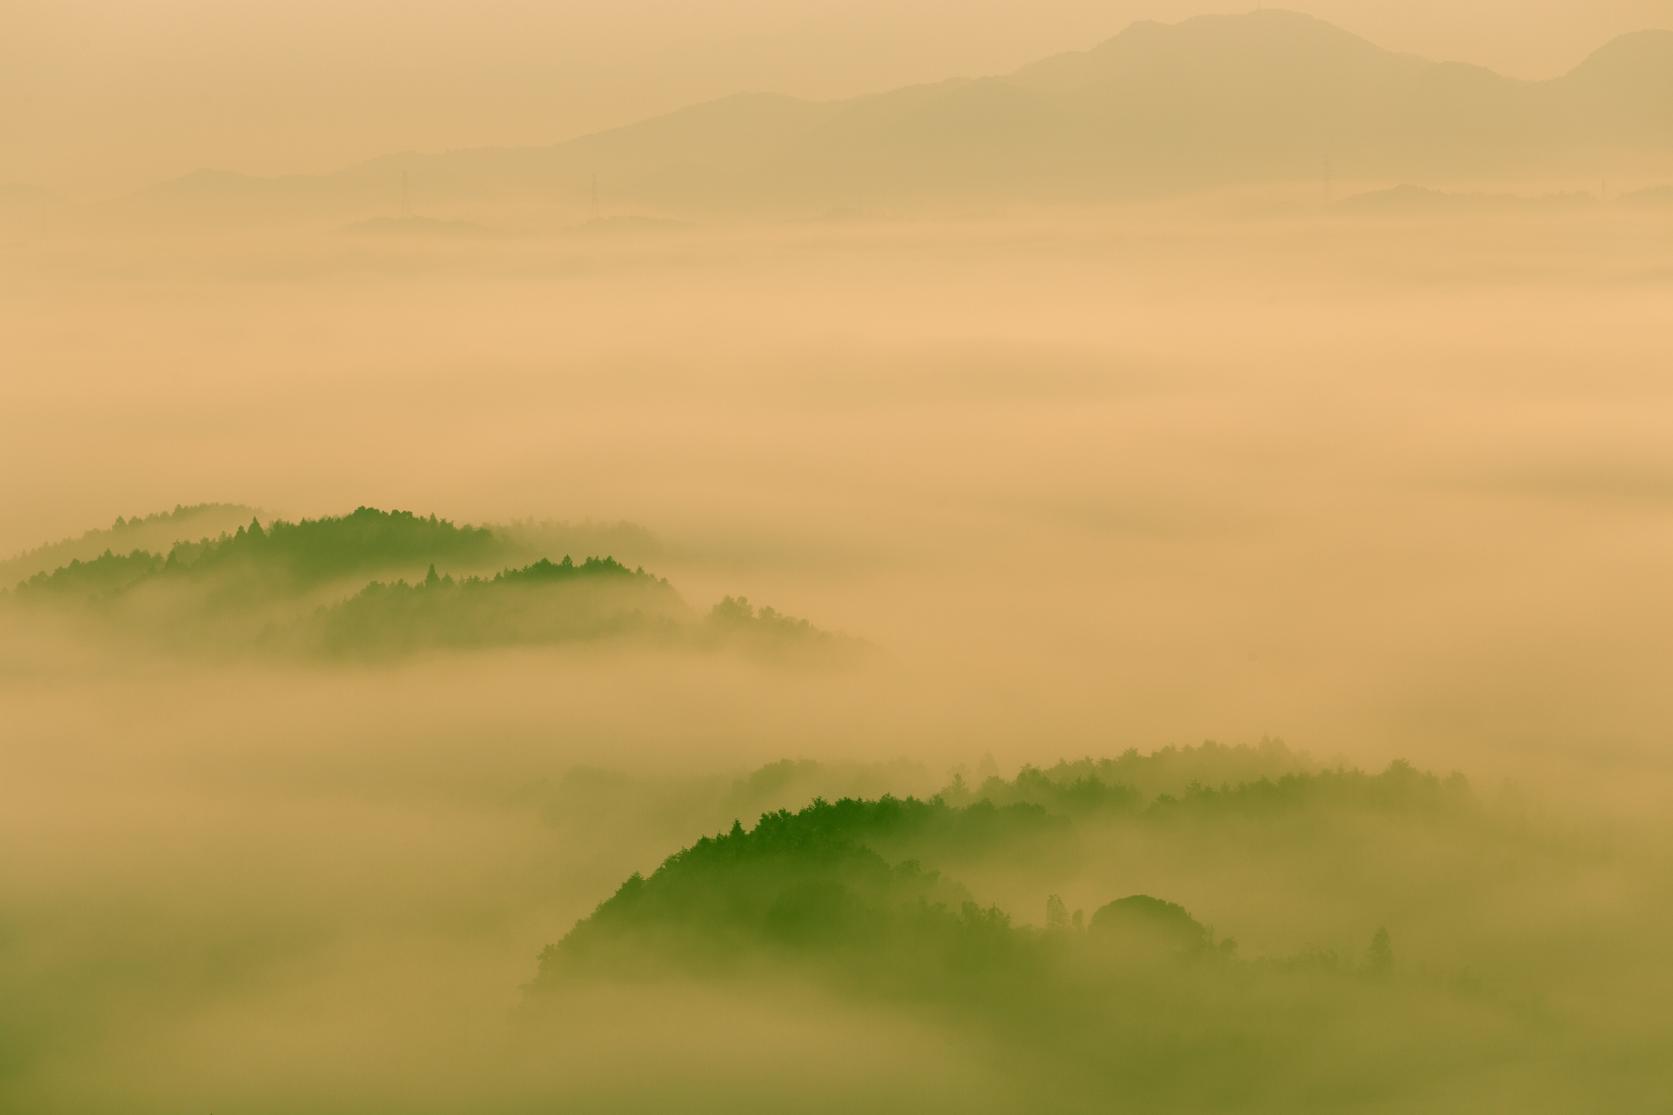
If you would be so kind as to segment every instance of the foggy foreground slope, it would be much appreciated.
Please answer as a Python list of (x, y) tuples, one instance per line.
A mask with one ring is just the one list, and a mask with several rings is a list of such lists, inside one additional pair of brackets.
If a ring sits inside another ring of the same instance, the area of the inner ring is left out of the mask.
[[(959, 1084), (993, 1088), (977, 1109), (1164, 1110), (1480, 1110), (1483, 1104), (1556, 1112), (1602, 1103), (1630, 1107), (1670, 1084), (1656, 1049), (1670, 1034), (1653, 1003), (1665, 990), (1656, 944), (1673, 913), (1647, 859), (1614, 885), (1635, 930), (1605, 929), (1590, 890), (1616, 853), (1535, 821), (1509, 803), (1482, 800), (1459, 774), (1443, 780), (1398, 762), (1379, 774), (1319, 768), (1150, 796), (1123, 781), (1154, 760), (1127, 758), (1024, 769), (1015, 780), (957, 781), (933, 798), (821, 799), (697, 841), (646, 876), (636, 874), (541, 957), (529, 1014), (573, 1042), (600, 994), (621, 986), (668, 996), (732, 994), (803, 1010), (798, 994), (831, 995), (842, 1009), (913, 1018), (978, 1069), (949, 1085), (943, 1058), (878, 1074), (856, 1072), (844, 1094), (870, 1110), (916, 1110), (941, 1088), (944, 1102), (971, 1104)], [(1306, 762), (1271, 744), (1259, 750), (1210, 748), (1156, 759), (1193, 761), (1205, 772)], [(659, 1085), (635, 1079), (589, 1096), (653, 1104)], [(804, 1093), (781, 1083), (780, 1102), (837, 1107), (830, 1092)], [(1142, 884), (1189, 895), (1191, 908), (1130, 889)], [(1401, 921), (1403, 938), (1372, 922), (1385, 912)], [(762, 1097), (775, 1091), (758, 1081), (727, 1086)], [(1253, 951), (1238, 940), (1239, 921), (1263, 943)], [(1291, 933), (1307, 922), (1319, 936), (1304, 946)], [(612, 1019), (613, 1039), (631, 1043), (631, 1028)]]
[[(8, 997), (0, 1095), (27, 1111), (167, 1111), (195, 1101), (253, 1111), (725, 1110), (760, 1104), (804, 1110), (970, 1110), (1335, 1111), (1627, 1108), (1668, 1089), (1665, 942), (1673, 927), (1666, 829), (1606, 822), (1595, 799), (1392, 763), (1372, 771), (1284, 746), (1206, 744), (1028, 764), (1007, 778), (988, 755), (941, 778), (922, 762), (784, 759), (744, 772), (730, 756), (754, 746), (933, 754), (925, 735), (867, 742), (839, 694), (862, 689), (900, 715), (893, 663), (826, 654), (831, 636), (731, 600), (699, 622), (662, 581), (608, 559), (538, 561), (484, 576), (540, 541), (600, 533), (561, 525), (486, 528), (364, 507), (348, 515), (251, 523), (196, 539), (197, 510), (137, 518), (164, 549), (77, 559), (20, 583), (6, 615), (81, 622), (73, 638), (104, 647), (91, 668), (69, 656), (7, 680), (17, 725), (5, 825), (51, 850), (11, 861), (0, 977)], [(679, 650), (749, 650), (747, 656), (668, 654), (667, 638), (697, 622), (727, 632), (680, 640)], [(274, 642), (275, 616), (339, 640)], [(349, 648), (378, 669), (338, 673)], [(620, 526), (603, 536), (662, 547)]]
[[(0, 617), (5, 776), (0, 782), (0, 1096), (36, 1112), (490, 1110), (1038, 1108), (1346, 1110), (1634, 1109), (1665, 1093), (1667, 716), (1669, 508), (1666, 224), (1659, 210), (1478, 206), (1259, 216), (1202, 210), (1038, 214), (1006, 220), (693, 231), (672, 243), (415, 248), (323, 238), (196, 245), (149, 263), (143, 241), (35, 248), (7, 286), (24, 363), (1, 415), (8, 550), (28, 554)], [(840, 662), (706, 640), (712, 606), (742, 592), (875, 648)], [(1141, 963), (1094, 931), (1101, 909), (1134, 897), (1198, 946)], [(613, 616), (655, 617), (689, 637), (527, 638), (575, 620), (576, 590)], [(564, 559), (605, 579), (491, 587), (504, 574)], [(1297, 750), (1165, 747), (1271, 736)], [(354, 653), (307, 649), (338, 629)], [(357, 500), (425, 513), (343, 512)], [(198, 498), (212, 510), (143, 514)], [(657, 879), (668, 856), (713, 841)], [(638, 872), (643, 899), (612, 898)]]

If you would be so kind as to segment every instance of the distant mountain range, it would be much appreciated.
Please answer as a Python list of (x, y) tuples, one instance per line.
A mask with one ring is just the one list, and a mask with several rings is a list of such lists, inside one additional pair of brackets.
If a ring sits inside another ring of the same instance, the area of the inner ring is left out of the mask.
[(120, 203), (136, 216), (229, 220), (360, 219), (390, 211), (407, 175), (416, 197), (433, 206), (516, 201), (586, 206), (596, 185), (610, 204), (689, 212), (797, 212), (932, 201), (1093, 201), (1230, 185), (1341, 179), (1399, 181), (1530, 175), (1661, 178), (1673, 165), (1673, 31), (1648, 31), (1617, 38), (1563, 77), (1529, 83), (1470, 66), (1393, 53), (1314, 18), (1280, 10), (1233, 16), (1205, 16), (1175, 24), (1139, 23), (1092, 50), (1051, 57), (1004, 76), (952, 80), (839, 101), (817, 102), (769, 94), (739, 95), (554, 145), (389, 155), (327, 175), (260, 178), (206, 170), (150, 188)]

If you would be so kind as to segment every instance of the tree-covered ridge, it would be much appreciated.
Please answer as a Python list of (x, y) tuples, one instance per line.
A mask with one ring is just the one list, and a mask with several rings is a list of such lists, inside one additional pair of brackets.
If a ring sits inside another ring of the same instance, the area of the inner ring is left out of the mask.
[(420, 571), (432, 561), (454, 572), (486, 573), (493, 567), (519, 566), (566, 554), (608, 554), (633, 563), (661, 553), (661, 543), (646, 529), (630, 522), (519, 520), (490, 525), (458, 525), (435, 516), (362, 507), (349, 514), (291, 521), (279, 517), (266, 521), (248, 504), (204, 503), (141, 516), (118, 517), (113, 525), (39, 546), (0, 562), (0, 591), (31, 581), (38, 587), (54, 582), (56, 571), (140, 553), (156, 556), (175, 570), (188, 567), (205, 573), (234, 564), (257, 564), (307, 580), (338, 575)]
[(1274, 779), (1317, 769), (1316, 761), (1270, 738), (1254, 745), (1225, 745), (1210, 741), (1191, 747), (1169, 746), (1147, 753), (1130, 747), (1118, 756), (1062, 760), (1047, 768), (1025, 766), (1013, 785), (991, 778), (992, 771), (973, 778), (968, 771), (960, 771), (945, 796), (957, 798), (976, 792), (997, 802), (1006, 795), (1072, 793), (1077, 785), (1093, 783), (1133, 790), (1145, 798), (1182, 793), (1193, 785), (1214, 786)]
[(107, 552), (87, 561), (75, 559), (51, 572), (40, 572), (18, 585), (16, 592), (26, 598), (73, 598), (91, 600), (108, 599), (163, 573), (167, 564), (165, 557), (143, 550), (135, 550), (128, 553)]
[[(1156, 793), (1103, 780), (1110, 771), (1156, 774), (1132, 756), (1068, 763), (983, 782), (993, 796), (843, 798), (772, 811), (699, 840), (626, 882), (542, 954), (530, 990), (530, 1008), (557, 1012), (603, 985), (698, 982), (736, 996), (770, 996), (788, 980), (859, 1008), (907, 1009), (1004, 1052), (1020, 1076), (1059, 1088), (1066, 1106), (1105, 1111), (1110, 1095), (1124, 1096), (1138, 1109), (1291, 1111), (1343, 1087), (1371, 1097), (1404, 1072), (1455, 1072), (1460, 1048), (1487, 1059), (1549, 1039), (1549, 1022), (1516, 960), (1487, 978), (1507, 930), (1457, 918), (1459, 903), (1504, 885), (1522, 901), (1493, 900), (1532, 917), (1523, 874), (1558, 887), (1586, 877), (1588, 865), (1514, 831), (1493, 832), (1490, 811), (1458, 777), (1438, 777), (1397, 761), (1376, 774), (1338, 767), (1237, 780), (1235, 773), (1264, 756), (1269, 768), (1308, 764), (1298, 753), (1210, 746), (1175, 750), (1160, 760), (1170, 771), (1197, 770), (1205, 781)], [(1392, 1058), (1362, 1035), (1395, 1031), (1391, 1019), (1433, 1028)], [(1323, 887), (1353, 908), (1349, 930), (1308, 941), (1310, 918), (1333, 919)], [(1302, 938), (1276, 948), (1269, 943), (1274, 909), (1280, 926)], [(1216, 1068), (1210, 1077), (1195, 1071), (1206, 1055)]]
[(0, 562), (0, 588), (8, 588), (37, 575), (76, 563), (88, 564), (106, 553), (130, 554), (136, 550), (165, 555), (177, 542), (219, 536), (252, 519), (257, 512), (247, 505), (226, 503), (203, 503), (176, 506), (171, 510), (140, 516), (118, 517), (110, 527), (89, 530), (78, 536), (44, 544)]
[(664, 646), (727, 650), (777, 660), (829, 662), (857, 652), (855, 643), (768, 608), (754, 610), (743, 598), (727, 598), (706, 617), (697, 619), (667, 580), (608, 558), (590, 557), (578, 563), (566, 555), (560, 562), (546, 559), (488, 576), (455, 577), (438, 573), (433, 564), (421, 581), (374, 582), (346, 601), (320, 609), (309, 623), (307, 641), (316, 649), (339, 654), (387, 656), (426, 650), (551, 645), (586, 640), (637, 638)]
[(345, 602), (323, 608), (309, 621), (307, 638), (321, 650), (337, 653), (388, 655), (429, 649), (552, 644), (575, 640), (676, 631), (687, 610), (667, 581), (607, 558), (589, 558), (578, 564), (567, 556), (557, 563), (545, 559), (525, 567), (501, 571), (491, 577), (441, 575), (432, 564), (422, 582), (373, 582)]
[[(25, 593), (77, 594), (78, 590), (122, 591), (155, 576), (171, 578), (226, 576), (259, 579), (272, 588), (304, 588), (342, 578), (417, 567), (434, 562), (470, 566), (494, 561), (502, 548), (489, 529), (458, 525), (436, 517), (362, 507), (347, 515), (295, 521), (276, 519), (265, 527), (256, 519), (213, 538), (177, 542), (162, 553), (138, 550), (123, 554), (108, 551), (94, 559), (36, 574), (18, 587)], [(146, 565), (146, 576), (125, 578), (116, 571), (136, 569)]]
[[(800, 809), (810, 801), (866, 801), (895, 803), (877, 810), (878, 819), (924, 818), (937, 806), (965, 808), (963, 832), (970, 835), (986, 816), (1011, 822), (1002, 839), (954, 841), (932, 849), (935, 826), (916, 823), (873, 824), (867, 839), (886, 853), (929, 857), (1008, 847), (1056, 840), (1074, 849), (1078, 835), (1110, 828), (1127, 841), (1145, 831), (1165, 840), (1171, 831), (1296, 818), (1309, 823), (1366, 820), (1479, 823), (1489, 810), (1460, 775), (1440, 777), (1396, 761), (1377, 774), (1339, 764), (1323, 766), (1307, 754), (1270, 740), (1257, 745), (1170, 747), (1144, 755), (1132, 749), (1112, 759), (1082, 759), (1041, 767), (1025, 765), (1010, 779), (993, 774), (977, 783), (963, 772), (945, 780), (916, 762), (779, 760), (750, 771), (700, 777), (582, 767), (525, 789), (523, 798), (568, 839), (616, 842), (651, 833), (662, 846), (674, 846), (693, 832), (721, 831), (734, 821)], [(1052, 865), (1039, 858), (1029, 865), (1037, 875)], [(896, 838), (913, 840), (909, 846), (888, 843)]]
[(503, 547), (488, 528), (455, 524), (432, 514), (426, 518), (407, 511), (386, 511), (362, 506), (348, 515), (295, 521), (275, 520), (266, 529), (257, 521), (214, 540), (177, 545), (168, 553), (168, 567), (200, 574), (242, 569), (283, 576), (304, 584), (438, 561), (456, 566), (495, 561)]
[[(1471, 810), (1474, 802), (1461, 778), (1440, 779), (1398, 761), (1379, 774), (1337, 769), (1148, 797), (1133, 787), (1103, 782), (1095, 773), (1055, 779), (1028, 767), (1013, 780), (990, 778), (981, 795), (957, 805), (945, 797), (818, 800), (799, 810), (769, 811), (749, 830), (740, 822), (669, 857), (648, 878), (636, 875), (542, 956), (539, 984), (549, 985), (572, 973), (637, 965), (715, 970), (766, 955), (818, 951), (817, 964), (884, 965), (893, 973), (902, 954), (921, 975), (925, 952), (1002, 948), (1017, 958), (1042, 944), (1035, 929), (1013, 927), (1005, 911), (978, 903), (931, 864), (971, 864), (1023, 854), (1049, 880), (1052, 858), (1078, 848), (1080, 822), (1108, 820), (1165, 826), (1190, 816), (1205, 824), (1230, 818), (1351, 812)], [(1181, 955), (1206, 953), (1222, 944), (1183, 908), (1156, 898), (1130, 895), (1098, 908), (1089, 921), (1054, 896), (1047, 900), (1046, 930), (1087, 929), (1100, 944)], [(1210, 764), (1232, 750), (1211, 746), (1195, 750)], [(1081, 764), (1063, 764), (1055, 771), (1078, 771)]]
[(935, 829), (992, 828), (994, 819), (934, 802), (885, 798), (875, 801), (817, 802), (800, 811), (765, 814), (751, 830), (736, 822), (729, 832), (706, 838), (669, 858), (647, 878), (636, 874), (557, 944), (543, 952), (537, 985), (555, 986), (568, 976), (641, 973), (649, 971), (728, 972), (783, 963), (841, 967), (852, 978), (877, 985), (923, 978), (934, 967), (945, 980), (956, 970), (973, 970), (1025, 945), (1001, 910), (977, 905), (963, 887), (913, 859), (890, 861), (870, 846), (879, 835)]
[[(523, 568), (505, 570), (486, 581), (481, 578), (469, 578), (464, 582), (467, 586), (497, 583), (510, 585), (559, 583), (591, 579), (642, 579), (651, 577), (641, 568), (631, 569), (610, 557), (588, 557), (579, 565), (566, 555), (559, 563), (544, 558)], [(444, 579), (436, 577), (433, 565), (423, 587), (436, 588)], [(666, 579), (650, 578), (658, 584), (667, 586)]]
[(346, 516), (263, 523), (256, 519), (213, 538), (177, 542), (164, 551), (109, 552), (38, 573), (20, 584), (12, 595), (25, 604), (69, 607), (69, 615), (107, 629), (190, 652), (292, 652), (385, 657), (430, 650), (550, 645), (629, 636), (661, 645), (741, 653), (769, 659), (830, 661), (856, 645), (773, 610), (728, 596), (706, 616), (692, 611), (665, 580), (609, 557), (526, 556), (529, 539), (596, 534), (638, 538), (624, 523), (599, 527), (554, 523), (498, 529), (458, 524), (434, 516), (361, 507)]
[[(1399, 759), (1377, 774), (1343, 767), (1310, 770), (1301, 765), (1305, 760), (1275, 743), (1262, 744), (1258, 754), (1278, 767), (1295, 764), (1287, 773), (1269, 775), (1248, 761), (1255, 749), (1229, 748), (1209, 743), (1190, 749), (1171, 748), (1144, 757), (1133, 751), (1117, 759), (1061, 762), (1050, 768), (1024, 766), (1012, 780), (990, 777), (973, 791), (960, 776), (940, 795), (944, 800), (1037, 805), (1065, 815), (1124, 814), (1162, 820), (1178, 815), (1255, 816), (1310, 809), (1443, 812), (1465, 810), (1474, 804), (1467, 781), (1457, 772), (1444, 777), (1418, 769)], [(1146, 790), (1192, 770), (1197, 773), (1182, 789)]]

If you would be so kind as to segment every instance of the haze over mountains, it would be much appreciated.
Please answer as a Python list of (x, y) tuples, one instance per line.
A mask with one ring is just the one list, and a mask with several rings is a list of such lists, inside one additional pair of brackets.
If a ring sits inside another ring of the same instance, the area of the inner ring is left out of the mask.
[(1342, 181), (1474, 182), (1511, 178), (1593, 183), (1605, 177), (1649, 185), (1673, 171), (1673, 31), (1648, 31), (1617, 38), (1563, 77), (1530, 83), (1476, 67), (1393, 53), (1312, 17), (1278, 10), (1237, 16), (1203, 16), (1176, 24), (1138, 23), (1094, 49), (1051, 57), (1003, 76), (953, 80), (827, 103), (764, 93), (741, 94), (631, 125), (551, 145), (389, 155), (327, 175), (262, 178), (205, 170), (144, 190), (120, 204), (131, 215), (248, 221), (360, 217), (390, 210), (406, 174), (428, 207), (515, 202), (587, 209), (597, 187), (611, 204), (679, 212), (816, 212), (835, 206), (882, 206), (937, 202), (1096, 202), (1227, 186)]
[(1, 20), (0, 375), (0, 1064), (0, 1115), (719, 1113), (1455, 1115), (1662, 1111), (1673, 1092), (1673, 746), (1673, 335), (1672, 36), (1673, 0), (1290, 0), (1315, 14), (1202, 15), (1253, 0), (616, 0), (608, 5), (440, 0), (18, 0)]

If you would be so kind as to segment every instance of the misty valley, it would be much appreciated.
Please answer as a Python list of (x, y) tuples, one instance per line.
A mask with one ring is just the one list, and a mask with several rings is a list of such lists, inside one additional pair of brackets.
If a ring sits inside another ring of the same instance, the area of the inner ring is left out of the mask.
[(1426, 6), (1307, 0), (1300, 10), (1223, 11), (1205, 0), (616, 0), (608, 5), (342, 0), (20, 0), (0, 20), (0, 1114), (4, 1115), (520, 1115), (700, 1112), (1476, 1115), (1665, 1112), (1673, 1103), (1673, 160), (1673, 9), (1667, 0), (1463, 0)]
[[(41, 1005), (7, 1020), (8, 1086), (27, 1100), (40, 1085), (29, 1069), (122, 1041), (133, 1009), (167, 1017), (116, 1064), (65, 1092), (73, 1106), (173, 1109), (174, 1086), (145, 1067), (220, 1049), (246, 1110), (501, 1109), (733, 1109), (738, 1102), (812, 1110), (920, 1108), (1107, 1110), (1112, 1098), (1148, 1110), (1377, 1110), (1391, 1094), (1430, 1110), (1471, 1110), (1512, 1097), (1519, 1110), (1572, 1110), (1608, 1095), (1623, 1105), (1673, 1085), (1662, 1057), (1665, 942), (1673, 928), (1665, 852), (1518, 789), (1395, 762), (1374, 771), (1272, 742), (1159, 748), (1026, 764), (1007, 778), (987, 755), (939, 775), (920, 761), (775, 759), (747, 772), (704, 758), (524, 766), (488, 787), (413, 782), (397, 793), (416, 812), (350, 838), (371, 845), (451, 821), (419, 842), (446, 861), (439, 876), (370, 880), (315, 866), (335, 838), (289, 832), (291, 809), (363, 808), (388, 793), (371, 788), (499, 735), (453, 726), (428, 757), (406, 751), (432, 731), (394, 728), (375, 784), (331, 754), (256, 758), (287, 804), (221, 830), (234, 846), (301, 837), (290, 851), (262, 850), (258, 877), (184, 846), (163, 876), (97, 898), (45, 891), (9, 909), (0, 968), (11, 998)], [(474, 657), (522, 674), (518, 651), (608, 653), (633, 676), (718, 654), (758, 684), (868, 669), (866, 645), (729, 595), (707, 610), (686, 604), (668, 582), (613, 558), (664, 553), (658, 537), (636, 525), (521, 521), (482, 527), (376, 508), (292, 522), (228, 504), (181, 506), (32, 549), (7, 565), (17, 582), (0, 606), (43, 649), (62, 639), (77, 655), (33, 662), (35, 683), (143, 649), (186, 671), (301, 671), (325, 680), (346, 662), (389, 681), (415, 658), (452, 673)], [(395, 1057), (388, 1069), (322, 1080), (246, 1060), (255, 1010), (308, 1011), (326, 963), (351, 965), (350, 995), (416, 996), (437, 977), (410, 966), (472, 960), (471, 1010), (438, 1026), (449, 1053), (411, 1057), (394, 1019), (348, 1057)], [(433, 938), (420, 954), (364, 903), (374, 893)], [(343, 916), (375, 937), (335, 957)], [(92, 769), (83, 774), (90, 809), (113, 791)], [(164, 964), (186, 981), (159, 1000), (153, 974)], [(249, 794), (244, 777), (223, 769), (217, 793)], [(689, 1032), (646, 1039), (647, 1016)], [(307, 753), (313, 742), (278, 735), (274, 745)], [(537, 924), (549, 938), (536, 956), (526, 945)], [(483, 851), (505, 861), (477, 875)]]

